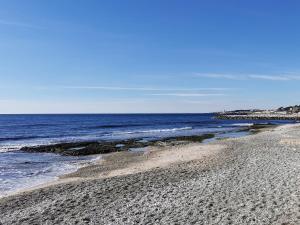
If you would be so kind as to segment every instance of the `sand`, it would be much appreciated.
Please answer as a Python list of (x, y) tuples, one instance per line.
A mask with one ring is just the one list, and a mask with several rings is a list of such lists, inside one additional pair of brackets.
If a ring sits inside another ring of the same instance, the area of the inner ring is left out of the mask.
[(0, 199), (0, 220), (2, 224), (171, 224), (300, 224), (300, 125), (285, 125), (271, 130), (241, 138), (222, 140), (207, 144), (193, 144), (171, 147), (150, 148), (144, 153), (121, 152), (108, 155), (99, 164), (80, 169), (75, 173), (63, 177), (59, 183)]

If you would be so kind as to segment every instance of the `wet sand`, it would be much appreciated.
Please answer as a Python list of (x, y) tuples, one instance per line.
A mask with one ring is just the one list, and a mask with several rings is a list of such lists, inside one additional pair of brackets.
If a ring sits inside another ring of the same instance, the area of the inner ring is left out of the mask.
[(239, 138), (216, 141), (208, 144), (192, 144), (169, 147), (151, 147), (145, 152), (136, 153), (126, 152), (113, 153), (107, 156), (99, 164), (83, 168), (76, 172), (65, 176), (59, 183), (0, 199), (1, 224), (300, 224), (300, 125), (285, 125), (250, 136)]

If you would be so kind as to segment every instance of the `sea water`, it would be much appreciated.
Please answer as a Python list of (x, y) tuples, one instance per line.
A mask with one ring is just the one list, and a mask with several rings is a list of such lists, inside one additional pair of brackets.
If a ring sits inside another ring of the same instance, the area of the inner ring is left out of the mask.
[[(0, 196), (4, 196), (14, 192), (35, 186), (56, 179), (60, 175), (74, 171), (83, 165), (91, 163), (95, 160), (94, 156), (77, 157), (69, 156), (65, 156), (49, 153), (28, 153), (20, 151), (20, 148), (24, 146), (33, 146), (66, 142), (108, 140), (120, 140), (136, 138), (144, 142), (169, 137), (192, 135), (198, 135), (208, 133), (213, 133), (218, 137), (228, 137), (246, 135), (247, 132), (242, 133), (238, 132), (240, 129), (251, 125), (258, 122), (256, 121), (221, 120), (215, 119), (214, 114), (81, 114), (77, 115), (0, 115)], [(285, 123), (289, 123), (289, 121), (258, 121), (261, 123), (267, 123), (271, 122), (276, 124)]]

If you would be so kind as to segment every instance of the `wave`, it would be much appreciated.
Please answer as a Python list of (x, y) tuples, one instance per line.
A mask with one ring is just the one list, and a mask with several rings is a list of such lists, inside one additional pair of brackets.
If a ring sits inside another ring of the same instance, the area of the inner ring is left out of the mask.
[(102, 158), (101, 154), (100, 156), (98, 156), (90, 160), (92, 163), (98, 163), (96, 162), (102, 159)]
[(103, 125), (93, 126), (87, 127), (91, 129), (106, 128), (117, 128), (128, 127), (132, 127), (145, 126), (152, 125), (150, 124), (113, 124), (109, 125)]
[(191, 130), (194, 128), (190, 127), (182, 127), (180, 128), (163, 129), (159, 129), (143, 130), (130, 131), (120, 132), (116, 132), (113, 134), (129, 134), (146, 133), (152, 133), (169, 132), (173, 132), (185, 130)]
[(40, 136), (18, 136), (14, 137), (0, 137), (0, 141), (11, 141), (26, 140), (31, 139), (40, 138)]
[[(116, 128), (131, 127), (135, 127), (150, 126), (157, 125), (158, 123), (161, 125), (174, 125), (174, 122), (168, 122), (163, 121), (159, 122), (148, 123), (134, 124), (115, 124), (101, 125), (91, 126), (86, 128), (92, 129), (111, 128)], [(176, 121), (175, 124), (182, 125), (186, 124), (187, 125), (199, 125), (214, 124), (218, 124), (219, 122), (220, 121), (207, 120), (204, 120), (200, 121)]]
[[(25, 140), (23, 141), (30, 140), (56, 140), (56, 139), (64, 141), (66, 139), (79, 139), (80, 137), (84, 137), (84, 135), (80, 134), (71, 134), (73, 135), (65, 134), (53, 134), (49, 135), (42, 135), (24, 136), (14, 136), (4, 137), (0, 137), (0, 142), (11, 141), (16, 141)], [(85, 136), (90, 136), (88, 135), (87, 135)]]
[(232, 124), (232, 126), (242, 126), (247, 127), (248, 126), (252, 126), (255, 124), (251, 123), (234, 123), (236, 124)]

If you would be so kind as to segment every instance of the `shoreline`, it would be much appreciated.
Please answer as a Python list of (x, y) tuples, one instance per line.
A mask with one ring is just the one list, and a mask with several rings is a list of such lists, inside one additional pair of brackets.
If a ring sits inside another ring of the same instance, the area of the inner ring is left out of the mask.
[[(89, 168), (98, 167), (103, 171), (107, 171), (109, 169), (98, 165), (103, 161), (110, 161), (115, 163), (114, 168), (123, 168), (130, 165), (128, 161), (131, 161), (131, 163), (135, 163), (141, 160), (141, 155), (150, 153), (148, 149), (146, 152), (137, 152), (139, 153), (130, 152), (128, 150), (124, 150), (120, 151), (113, 151), (109, 153), (105, 154), (93, 154), (89, 156), (96, 159), (100, 157), (102, 158), (96, 161), (93, 159), (85, 163), (79, 162), (75, 171), (69, 172), (64, 173), (55, 177), (51, 180), (27, 187), (13, 191), (2, 196), (0, 196), (0, 199), (11, 196), (24, 193), (38, 189), (71, 181), (77, 181), (87, 179), (97, 179), (92, 177), (76, 177), (75, 178), (76, 174), (80, 174), (80, 171), (89, 171)], [(151, 149), (151, 154), (154, 151), (159, 151), (169, 149), (180, 148), (184, 148), (194, 144), (197, 145), (202, 143), (205, 145), (224, 139), (237, 138), (233, 136), (217, 138), (211, 134), (200, 134), (202, 135), (184, 136), (179, 136), (171, 137), (160, 140), (153, 141), (148, 143), (149, 144), (141, 147)], [(234, 131), (224, 132), (224, 134), (232, 134), (239, 135), (236, 137), (243, 137), (249, 135), (255, 134), (258, 132), (270, 129), (275, 127), (278, 125), (261, 125), (253, 124), (253, 125)], [(90, 142), (76, 142), (74, 143), (70, 143), (72, 145), (85, 144)], [(129, 143), (135, 143), (134, 140), (129, 140)], [(101, 175), (103, 179), (105, 177), (110, 177), (106, 175)], [(69, 143), (62, 143), (61, 145), (68, 145)], [(239, 136), (240, 133), (243, 133), (243, 136)], [(57, 146), (55, 144), (48, 146)], [(121, 141), (116, 141), (117, 144)], [(127, 143), (127, 140), (123, 141)]]
[(282, 114), (284, 115), (278, 114), (237, 114), (231, 114), (221, 113), (219, 114), (215, 117), (219, 119), (232, 120), (285, 120), (296, 121), (300, 120), (300, 115), (296, 114)]
[(198, 143), (208, 139), (212, 139), (221, 134), (232, 134), (247, 131), (252, 132), (250, 131), (257, 130), (277, 126), (276, 124), (263, 124), (247, 123), (243, 126), (241, 126), (235, 130), (224, 131), (218, 132), (209, 132), (197, 134), (187, 135), (180, 135), (158, 138), (144, 141), (143, 138), (136, 138), (116, 140), (83, 141), (65, 142), (44, 145), (24, 146), (19, 150), (30, 153), (53, 153), (65, 156), (84, 156), (102, 154), (107, 154), (112, 152), (127, 151), (131, 149), (138, 148), (142, 148), (150, 146), (160, 146), (161, 143), (165, 143), (171, 145), (182, 142), (196, 142)]
[[(99, 155), (94, 155), (94, 157), (93, 162), (91, 160), (87, 162), (84, 163), (80, 162), (77, 163), (75, 170), (71, 171), (66, 171), (58, 176), (52, 177), (52, 179), (48, 181), (42, 182), (40, 184), (32, 185), (32, 186), (16, 190), (8, 193), (2, 196), (0, 196), (0, 199), (16, 195), (28, 193), (27, 192), (49, 187), (54, 185), (66, 183), (74, 181), (85, 180), (77, 177), (78, 178), (66, 177), (70, 174), (76, 173), (76, 172), (82, 168), (89, 167), (93, 165), (94, 164), (98, 163), (103, 159), (99, 159), (95, 161), (94, 160), (99, 157), (103, 158), (101, 154), (97, 154)], [(92, 154), (91, 157), (93, 156)]]
[[(102, 156), (101, 158), (93, 163), (89, 162), (84, 164), (73, 172), (69, 172), (58, 176), (55, 180), (50, 181), (27, 188), (22, 189), (0, 197), (0, 199), (22, 194), (60, 184), (65, 184), (69, 182), (83, 181), (108, 178), (110, 177), (119, 176), (142, 172), (155, 168), (162, 167), (160, 168), (166, 167), (173, 163), (188, 161), (202, 156), (208, 156), (215, 152), (218, 149), (222, 149), (222, 145), (217, 145), (211, 148), (208, 145), (214, 145), (213, 143), (219, 140), (215, 140), (208, 143), (200, 143), (191, 142), (174, 145), (148, 146), (146, 151), (142, 152), (131, 152), (129, 151), (113, 152), (103, 155), (103, 154), (90, 155), (96, 157)], [(202, 149), (208, 147), (208, 151), (204, 153), (190, 156), (184, 155), (192, 152), (191, 151), (196, 147)], [(184, 154), (180, 154), (171, 159), (167, 157), (170, 153), (175, 151), (181, 151), (183, 150), (188, 151)], [(159, 160), (163, 159), (163, 161)]]
[[(198, 223), (203, 224), (281, 224), (285, 222), (295, 224), (300, 221), (297, 208), (298, 198), (292, 197), (297, 193), (300, 183), (297, 178), (300, 170), (296, 165), (300, 164), (300, 125), (295, 124), (279, 126), (260, 133), (239, 138), (220, 140), (207, 144), (190, 144), (182, 146), (164, 147), (160, 149), (149, 149), (150, 154), (133, 153), (134, 157), (124, 157), (125, 152), (112, 153), (111, 157), (107, 155), (106, 164), (86, 167), (65, 178), (72, 182), (56, 184), (0, 199), (0, 211), (4, 214), (0, 220), (3, 224), (36, 223), (60, 224), (69, 223), (132, 224), (136, 223), (165, 224), (175, 223), (184, 224)], [(120, 159), (125, 160), (114, 167)], [(38, 210), (32, 206), (39, 204)], [(108, 168), (103, 174), (103, 168)]]
[[(218, 139), (209, 135), (205, 138), (207, 134), (200, 135), (201, 142), (194, 142), (189, 138), (187, 142), (177, 143), (167, 142), (160, 145), (152, 145), (146, 146), (147, 150), (140, 152), (128, 152), (130, 151), (113, 152), (106, 154), (98, 154), (102, 156), (102, 158), (97, 164), (84, 166), (73, 172), (65, 174), (59, 177), (62, 182), (66, 179), (77, 179), (75, 178), (83, 179), (87, 178), (94, 179), (105, 178), (124, 175), (146, 171), (155, 168), (150, 165), (146, 166), (140, 165), (148, 161), (156, 160), (162, 157), (168, 157), (168, 154), (172, 154), (176, 151), (183, 151), (186, 155), (186, 149), (198, 147), (201, 149), (206, 148), (209, 148), (202, 156), (208, 156), (220, 150), (224, 149), (224, 145), (220, 144), (223, 141), (229, 141), (232, 139), (237, 139), (249, 136), (250, 135), (255, 135), (261, 132), (270, 131), (278, 127), (287, 125), (273, 125), (275, 124), (261, 125), (254, 124), (252, 125), (234, 132), (232, 133), (239, 133), (248, 132), (248, 133), (238, 137), (225, 137)], [(193, 159), (183, 155), (179, 158), (170, 159), (160, 163), (159, 167), (166, 167), (173, 163), (175, 163), (194, 160)], [(94, 177), (90, 175), (93, 173), (98, 175)], [(178, 138), (185, 137), (186, 136), (179, 136)], [(194, 138), (194, 135), (189, 137)], [(100, 165), (104, 163), (104, 166)], [(123, 171), (125, 170), (131, 170), (129, 171)]]
[[(106, 168), (106, 166), (99, 166), (104, 161), (108, 161), (115, 164), (113, 169), (123, 169), (127, 166), (130, 166), (130, 163), (136, 163), (143, 160), (144, 162), (149, 157), (143, 158), (144, 154), (148, 155), (151, 151), (152, 155), (154, 151), (162, 151), (175, 148), (180, 149), (187, 147), (191, 145), (204, 145), (213, 144), (218, 141), (227, 139), (244, 137), (250, 135), (251, 135), (277, 127), (277, 125), (258, 125), (254, 124), (242, 129), (232, 132), (233, 131), (225, 132), (225, 134), (235, 134), (244, 133), (242, 136), (234, 137), (227, 137), (217, 138), (213, 137), (209, 134), (202, 134), (198, 136), (195, 135), (191, 136), (183, 136), (173, 137), (167, 138), (163, 140), (158, 140), (150, 143), (143, 148), (149, 148), (144, 152), (136, 152), (136, 153), (123, 150), (118, 152), (112, 152), (105, 154), (100, 154), (88, 155), (96, 159), (101, 157), (101, 159), (90, 161), (83, 163), (78, 161), (77, 169), (71, 172), (69, 171), (58, 176), (53, 178), (52, 180), (48, 181), (22, 189), (13, 191), (2, 196), (0, 196), (0, 199), (3, 198), (20, 194), (54, 185), (61, 184), (74, 181), (83, 181), (87, 179), (105, 178), (113, 175), (104, 174), (110, 169), (111, 170), (113, 168)], [(83, 177), (79, 177), (87, 173), (88, 169), (98, 167), (98, 173), (102, 173), (99, 168), (105, 172), (101, 176), (95, 177), (89, 177), (86, 175)], [(70, 143), (75, 145), (83, 143), (79, 142), (77, 143)], [(166, 140), (165, 144), (163, 141)], [(244, 132), (249, 132), (245, 134)], [(66, 143), (62, 143), (63, 145)], [(115, 176), (117, 175), (115, 172)]]

